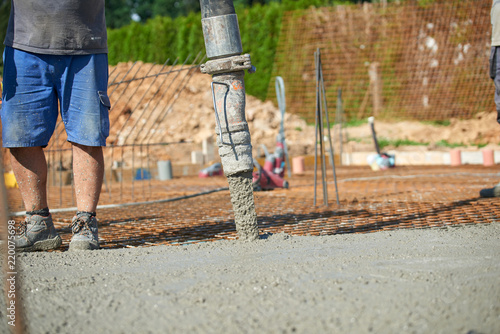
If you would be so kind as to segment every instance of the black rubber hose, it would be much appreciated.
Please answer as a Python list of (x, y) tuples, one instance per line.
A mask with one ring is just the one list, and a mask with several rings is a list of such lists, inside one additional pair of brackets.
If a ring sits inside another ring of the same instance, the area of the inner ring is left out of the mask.
[(200, 3), (202, 18), (207, 18), (224, 15), (232, 14), (236, 14), (234, 7), (233, 0), (200, 0)]

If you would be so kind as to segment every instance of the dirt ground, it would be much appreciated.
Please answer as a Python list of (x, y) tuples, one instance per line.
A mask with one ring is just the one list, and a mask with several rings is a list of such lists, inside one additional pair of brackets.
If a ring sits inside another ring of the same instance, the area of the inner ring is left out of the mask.
[[(392, 142), (405, 141), (427, 144), (418, 148), (426, 150), (449, 150), (451, 145), (462, 145), (461, 150), (476, 150), (479, 146), (500, 149), (500, 126), (496, 121), (496, 111), (492, 110), (480, 110), (473, 119), (466, 120), (454, 119), (449, 120), (449, 125), (443, 126), (430, 122), (391, 120), (375, 120), (375, 127), (379, 140), (388, 140)], [(184, 150), (173, 147), (162, 148), (162, 153), (152, 152), (152, 155), (158, 154), (157, 158), (161, 160), (169, 159), (173, 161), (190, 161), (191, 150), (201, 150), (201, 144), (204, 139), (211, 138), (215, 141), (215, 121), (210, 88), (210, 76), (197, 72), (191, 78), (179, 96), (162, 125), (157, 129), (157, 135), (168, 142), (193, 141), (191, 145), (184, 145)], [(246, 117), (249, 125), (255, 156), (264, 156), (263, 145), (272, 153), (282, 120), (282, 114), (278, 106), (269, 101), (264, 102), (247, 95), (246, 104)], [(290, 156), (307, 155), (314, 155), (315, 131), (314, 124), (308, 124), (290, 110), (284, 110), (284, 129)], [(370, 128), (367, 122), (359, 126), (349, 126), (342, 129), (343, 144), (342, 151), (347, 152), (375, 151)], [(121, 101), (116, 101), (115, 106), (111, 113), (120, 114), (141, 102), (132, 99), (125, 104)], [(124, 142), (126, 136), (138, 130), (131, 126), (128, 130), (118, 134), (112, 131), (109, 142)], [(332, 130), (334, 149), (340, 152), (338, 127)], [(124, 73), (131, 67), (130, 63), (118, 64), (114, 73)], [(117, 128), (121, 128), (126, 117), (121, 116), (116, 119)], [(139, 87), (137, 97), (147, 96), (153, 93), (144, 91)], [(330, 106), (330, 119), (335, 120), (335, 106)], [(415, 146), (402, 146), (397, 150), (414, 150)], [(133, 114), (129, 123), (133, 124), (134, 114), (142, 115), (138, 112)], [(136, 90), (133, 82), (128, 88)], [(149, 67), (143, 67), (141, 71), (149, 71)], [(395, 147), (387, 146), (386, 151)], [(439, 143), (450, 144), (444, 146)]]
[[(438, 146), (440, 142), (463, 145), (462, 149), (477, 149), (477, 145), (498, 148), (500, 144), (500, 126), (496, 121), (496, 114), (494, 110), (480, 110), (474, 118), (469, 120), (451, 119), (448, 126), (441, 126), (428, 122), (385, 120), (376, 120), (375, 126), (379, 139), (386, 139), (391, 141), (406, 140), (415, 143), (426, 143), (426, 150), (449, 150), (449, 146)], [(201, 142), (207, 138), (215, 139), (215, 121), (210, 88), (211, 77), (196, 71), (179, 95), (164, 122), (157, 130), (157, 135), (168, 142), (193, 141), (193, 145), (184, 151), (176, 149), (169, 150), (162, 159), (168, 158), (177, 161), (190, 161), (190, 149), (201, 150)], [(282, 115), (278, 106), (269, 101), (264, 102), (247, 95), (246, 106), (246, 116), (249, 126), (255, 155), (264, 154), (261, 148), (264, 144), (268, 150), (273, 151), (282, 120)], [(315, 129), (314, 124), (308, 124), (290, 110), (284, 110), (284, 127), (287, 144), (291, 156), (312, 155), (314, 151)], [(367, 122), (363, 125), (346, 127), (343, 131), (343, 150), (349, 150), (353, 152), (366, 151), (373, 151), (374, 147), (369, 126)], [(141, 101), (133, 98), (125, 103), (120, 100), (115, 102), (111, 114), (121, 114), (136, 105), (141, 105)], [(138, 130), (132, 128), (119, 134), (112, 131), (109, 142), (124, 142), (126, 136)], [(126, 73), (132, 63), (123, 63), (118, 65), (116, 70), (111, 66), (110, 73)], [(143, 83), (136, 93), (137, 97), (146, 96), (145, 101), (151, 92), (146, 91), (147, 84)], [(116, 119), (116, 128), (121, 128), (127, 117), (121, 116)], [(332, 131), (334, 146), (339, 149), (337, 129)], [(330, 119), (334, 120), (335, 106), (330, 106)], [(151, 69), (145, 66), (140, 69), (146, 74)], [(414, 147), (399, 146), (400, 150), (414, 149)], [(127, 88), (135, 91), (134, 81)], [(137, 111), (136, 115), (143, 115)], [(151, 111), (152, 116), (156, 111)], [(135, 119), (133, 113), (131, 119)], [(154, 96), (152, 101), (156, 102)], [(158, 108), (162, 107), (160, 102)], [(386, 149), (394, 148), (390, 146)]]
[[(122, 95), (119, 88), (110, 94), (112, 108), (110, 112), (111, 128), (108, 144), (120, 145), (129, 144), (126, 139), (135, 138), (140, 144), (142, 127), (136, 125), (140, 118), (146, 117), (143, 111), (147, 110), (147, 119), (139, 122), (148, 122), (157, 118), (155, 114), (164, 112), (169, 98), (176, 99), (161, 123), (155, 131), (155, 136), (163, 142), (191, 142), (181, 147), (175, 145), (163, 146), (157, 150), (148, 151), (149, 157), (144, 157), (154, 163), (159, 160), (170, 160), (183, 163), (191, 161), (191, 151), (201, 151), (203, 139), (211, 139), (215, 142), (215, 121), (210, 88), (211, 77), (196, 71), (179, 95), (165, 98), (169, 93), (167, 83), (160, 87), (158, 93), (145, 81), (127, 83), (127, 89), (135, 93), (130, 99), (127, 94)], [(474, 150), (486, 146), (492, 149), (500, 149), (500, 126), (496, 121), (496, 112), (492, 110), (481, 110), (470, 120), (451, 119), (449, 125), (442, 126), (427, 122), (388, 120), (375, 120), (375, 127), (379, 140), (388, 140), (392, 142), (405, 140), (415, 143), (426, 143), (419, 149), (430, 150), (449, 150), (450, 146), (440, 146), (439, 143), (462, 145), (461, 150)], [(263, 102), (254, 97), (247, 95), (246, 106), (246, 117), (249, 125), (255, 156), (264, 156), (263, 145), (273, 153), (282, 120), (282, 114), (279, 108), (270, 101)], [(284, 129), (290, 156), (314, 155), (315, 127), (294, 114), (292, 110), (284, 110)], [(343, 128), (343, 152), (355, 152), (374, 151), (370, 127), (366, 123), (359, 126), (351, 126)], [(130, 69), (133, 63), (122, 63), (109, 69), (114, 76), (120, 77)], [(143, 64), (136, 76), (146, 75), (162, 69), (161, 65)], [(340, 149), (338, 127), (331, 132), (336, 153)], [(8, 155), (4, 150), (4, 169), (10, 170)], [(63, 162), (64, 168), (70, 168), (70, 155)], [(397, 150), (414, 150), (416, 146), (402, 146)], [(131, 159), (130, 150), (126, 150), (124, 160)], [(156, 105), (153, 110), (147, 109), (152, 105)], [(391, 144), (386, 150), (394, 148)], [(330, 119), (335, 119), (333, 113)], [(104, 153), (110, 154), (109, 150)]]

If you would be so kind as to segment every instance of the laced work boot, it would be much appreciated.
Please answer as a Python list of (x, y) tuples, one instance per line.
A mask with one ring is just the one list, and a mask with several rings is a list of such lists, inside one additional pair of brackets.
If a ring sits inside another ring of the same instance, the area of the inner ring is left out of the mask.
[(93, 250), (99, 248), (98, 233), (98, 227), (97, 220), (95, 216), (88, 215), (82, 214), (84, 215), (78, 215), (73, 218), (71, 225), (73, 235), (70, 242), (69, 247), (69, 251), (78, 250)]
[(24, 221), (20, 224), (15, 241), (17, 251), (22, 252), (27, 252), (49, 250), (57, 248), (61, 245), (62, 241), (54, 227), (51, 215), (45, 217), (38, 215), (27, 215)]

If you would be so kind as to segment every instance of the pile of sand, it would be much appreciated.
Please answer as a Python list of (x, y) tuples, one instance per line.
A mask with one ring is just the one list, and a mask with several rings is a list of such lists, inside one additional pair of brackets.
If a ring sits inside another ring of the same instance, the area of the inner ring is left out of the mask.
[[(113, 107), (110, 113), (112, 126), (109, 143), (119, 145), (128, 144), (164, 142), (172, 143), (183, 142), (191, 142), (195, 145), (184, 145), (182, 151), (172, 149), (168, 154), (178, 160), (189, 160), (191, 150), (201, 150), (201, 143), (206, 139), (211, 138), (215, 143), (216, 133), (216, 123), (210, 87), (211, 77), (196, 70), (185, 86), (179, 77), (166, 78), (167, 82), (160, 85), (160, 80), (137, 80), (113, 90), (110, 96)], [(278, 107), (269, 101), (263, 102), (252, 96), (246, 95), (246, 116), (251, 133), (253, 146), (259, 148), (264, 144), (268, 150), (273, 151), (282, 121), (282, 114)], [(311, 154), (314, 143), (314, 126), (308, 126), (304, 120), (287, 110), (284, 114), (284, 128), (291, 155)], [(141, 64), (137, 77), (168, 70), (159, 65)], [(110, 68), (110, 73), (121, 78), (131, 69), (132, 63), (124, 63)], [(180, 92), (172, 87), (184, 87)], [(134, 96), (128, 98), (131, 91)], [(145, 133), (151, 133), (150, 137)], [(125, 88), (126, 92), (122, 93)]]

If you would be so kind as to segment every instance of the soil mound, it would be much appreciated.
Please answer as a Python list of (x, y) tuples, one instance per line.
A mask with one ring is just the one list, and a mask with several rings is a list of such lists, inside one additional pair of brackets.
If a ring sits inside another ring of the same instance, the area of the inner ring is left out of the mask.
[[(138, 159), (153, 161), (167, 159), (185, 163), (190, 161), (192, 151), (201, 150), (202, 141), (210, 137), (215, 142), (216, 125), (210, 88), (211, 77), (195, 69), (187, 82), (182, 84), (182, 89), (172, 90), (168, 84), (161, 85), (152, 79), (129, 81), (125, 87), (110, 87), (112, 107), (110, 112), (111, 128), (108, 144), (117, 146), (156, 142), (171, 143), (188, 143), (181, 145), (162, 146), (150, 150)], [(499, 147), (500, 139), (500, 126), (496, 120), (496, 110), (479, 112), (470, 120), (451, 119), (449, 125), (444, 126), (414, 121), (376, 121), (375, 126), (379, 139), (387, 139), (391, 144), (385, 150), (393, 148), (396, 141), (403, 141), (425, 144), (427, 150), (449, 150), (449, 144), (462, 145), (471, 149), (486, 146), (494, 149)], [(283, 116), (277, 105), (270, 101), (262, 101), (247, 94), (246, 103), (246, 117), (251, 133), (255, 156), (264, 156), (263, 144), (269, 152), (273, 152), (283, 117), (285, 136), (290, 156), (314, 154), (315, 131), (314, 125), (308, 124), (291, 110), (286, 110)], [(343, 128), (342, 139), (347, 151), (373, 151), (370, 126), (366, 123), (359, 126)], [(175, 71), (181, 69), (176, 67), (166, 69), (160, 65), (146, 64), (139, 64), (140, 72), (133, 74), (138, 78), (158, 71)], [(125, 79), (133, 63), (122, 63), (110, 67), (111, 76)], [(340, 138), (337, 129), (333, 129), (331, 133), (333, 137), (334, 148), (338, 153)], [(10, 170), (7, 151), (3, 149), (5, 170)], [(132, 150), (127, 150), (121, 158), (126, 162), (132, 158)], [(60, 144), (51, 146), (61, 148), (66, 136), (59, 136)], [(414, 146), (398, 146), (398, 150), (412, 150)], [(63, 166), (70, 164), (70, 157), (63, 160)], [(167, 80), (175, 81), (177, 77), (173, 76)], [(332, 113), (330, 119), (336, 119)], [(214, 160), (218, 160), (217, 151)]]

